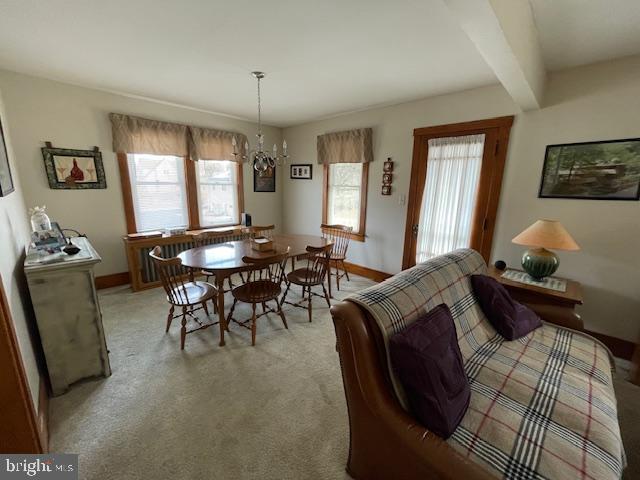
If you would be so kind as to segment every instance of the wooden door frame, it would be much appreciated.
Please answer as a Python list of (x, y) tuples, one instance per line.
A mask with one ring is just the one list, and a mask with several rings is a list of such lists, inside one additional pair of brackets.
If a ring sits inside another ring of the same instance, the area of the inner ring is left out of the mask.
[(0, 424), (0, 452), (7, 453), (45, 453), (46, 449), (45, 442), (38, 427), (38, 417), (32, 399), (25, 371), (7, 298), (1, 278), (0, 279), (0, 380), (0, 409), (3, 413), (3, 418)]
[(414, 129), (414, 142), (406, 222), (402, 268), (407, 269), (416, 262), (412, 258), (410, 245), (413, 237), (413, 220), (420, 209), (422, 204), (421, 192), (418, 192), (420, 181), (418, 173), (421, 165), (422, 147), (423, 143), (431, 138), (467, 135), (490, 129), (497, 129), (497, 142), (493, 158), (495, 168), (490, 178), (489, 193), (484, 221), (481, 245), (479, 250), (486, 262), (489, 262), (497, 211), (510, 132), (515, 116), (503, 116), (489, 119), (419, 128)]

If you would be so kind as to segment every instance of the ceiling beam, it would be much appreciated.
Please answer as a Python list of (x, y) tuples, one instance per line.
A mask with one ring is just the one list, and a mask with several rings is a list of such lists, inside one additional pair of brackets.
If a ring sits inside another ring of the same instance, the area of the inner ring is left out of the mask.
[(545, 87), (546, 73), (532, 11), (528, 0), (443, 0), (456, 17), (461, 26), (512, 98), (524, 111), (540, 108)]

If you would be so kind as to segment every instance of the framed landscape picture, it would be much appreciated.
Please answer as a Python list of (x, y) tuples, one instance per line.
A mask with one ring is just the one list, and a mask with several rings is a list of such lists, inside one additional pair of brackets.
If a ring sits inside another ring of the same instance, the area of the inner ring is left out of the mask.
[(276, 172), (276, 167), (268, 167), (264, 172), (260, 172), (254, 169), (254, 192), (275, 192)]
[(10, 170), (9, 161), (2, 125), (0, 120), (0, 197), (7, 195), (15, 190)]
[(554, 145), (547, 146), (539, 194), (539, 198), (563, 198), (613, 200), (638, 200), (640, 196), (640, 139), (613, 140)]
[(79, 150), (43, 147), (42, 152), (49, 185), (51, 189), (106, 189), (106, 179), (101, 154), (97, 149), (91, 150)]

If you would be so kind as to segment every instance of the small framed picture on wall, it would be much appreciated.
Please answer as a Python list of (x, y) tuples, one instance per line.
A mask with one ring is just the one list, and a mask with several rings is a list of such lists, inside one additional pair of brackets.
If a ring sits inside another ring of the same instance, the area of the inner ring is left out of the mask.
[(292, 164), (290, 167), (290, 179), (312, 179), (312, 164)]
[(254, 169), (254, 192), (276, 192), (276, 166), (272, 167), (268, 166), (264, 172), (259, 172)]

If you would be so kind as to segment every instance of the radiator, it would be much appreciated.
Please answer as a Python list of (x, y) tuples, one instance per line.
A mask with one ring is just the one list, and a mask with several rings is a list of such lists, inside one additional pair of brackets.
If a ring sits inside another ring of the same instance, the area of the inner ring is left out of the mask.
[[(133, 269), (139, 271), (139, 276), (134, 277), (139, 281), (132, 281), (132, 286), (135, 291), (153, 286), (157, 286), (160, 282), (160, 277), (156, 269), (153, 261), (149, 255), (156, 245), (152, 240), (144, 242), (142, 245), (135, 242), (130, 242), (127, 247), (132, 250), (129, 255), (134, 257), (137, 269)], [(175, 243), (171, 242), (171, 238), (163, 238), (161, 242), (157, 242), (161, 248), (163, 258), (170, 258), (178, 256), (181, 252), (196, 247), (190, 236), (181, 236), (175, 239)], [(215, 244), (241, 240), (248, 238), (250, 234), (238, 232), (238, 233), (231, 235), (209, 239), (205, 244)], [(189, 273), (185, 267), (184, 274)]]

